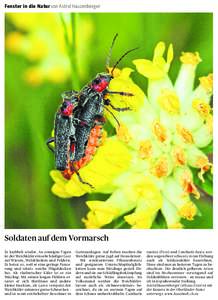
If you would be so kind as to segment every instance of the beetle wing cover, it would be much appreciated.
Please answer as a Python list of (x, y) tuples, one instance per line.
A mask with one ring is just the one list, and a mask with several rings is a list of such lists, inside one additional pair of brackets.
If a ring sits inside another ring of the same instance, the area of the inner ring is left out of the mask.
[(73, 126), (70, 117), (64, 117), (59, 113), (56, 114), (55, 123), (55, 159), (56, 169), (62, 171), (66, 169), (70, 156), (70, 149), (71, 139), (70, 141), (72, 129), (71, 127)]

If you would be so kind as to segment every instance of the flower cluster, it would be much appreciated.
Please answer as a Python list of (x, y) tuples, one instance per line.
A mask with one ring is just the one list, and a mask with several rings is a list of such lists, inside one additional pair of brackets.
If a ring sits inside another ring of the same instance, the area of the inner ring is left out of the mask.
[[(128, 112), (118, 113), (117, 117), (121, 125), (117, 129), (117, 134), (106, 139), (91, 162), (79, 171), (81, 176), (95, 187), (96, 193), (110, 194), (109, 198), (104, 201), (98, 199), (87, 201), (87, 205), (90, 210), (83, 220), (86, 228), (100, 228), (121, 217), (133, 228), (150, 228), (160, 210), (164, 217), (168, 228), (182, 228), (181, 219), (193, 220), (196, 215), (200, 213), (191, 199), (190, 194), (198, 199), (200, 195), (198, 190), (194, 183), (191, 168), (197, 168), (200, 180), (204, 181), (204, 173), (211, 169), (211, 164), (207, 157), (201, 149), (210, 144), (212, 140), (212, 113), (210, 105), (210, 100), (212, 93), (212, 74), (199, 78), (199, 85), (194, 89), (195, 71), (197, 66), (201, 59), (198, 53), (185, 52), (180, 56), (181, 67), (174, 85), (170, 79), (168, 73), (173, 57), (173, 46), (169, 46), (165, 60), (166, 45), (160, 41), (155, 48), (152, 60), (142, 59), (137, 59), (133, 61), (137, 71), (148, 79), (147, 97), (143, 92), (130, 78), (132, 69), (128, 68), (121, 70), (116, 69), (114, 73), (115, 77), (110, 84), (110, 90), (123, 91), (134, 93), (133, 97), (122, 97), (115, 95), (111, 95), (111, 102), (121, 107), (124, 103), (132, 109)], [(71, 197), (93, 192), (89, 186), (81, 184), (75, 174), (69, 181), (64, 179), (58, 171), (50, 171), (55, 183), (51, 190), (60, 197)], [(113, 119), (108, 114), (107, 118), (113, 123)]]

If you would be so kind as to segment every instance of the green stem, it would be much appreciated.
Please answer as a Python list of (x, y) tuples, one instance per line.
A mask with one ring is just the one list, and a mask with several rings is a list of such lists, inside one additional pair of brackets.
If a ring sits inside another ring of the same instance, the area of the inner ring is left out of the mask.
[(78, 14), (74, 13), (75, 14), (71, 13), (71, 17), (72, 35), (72, 45), (71, 60), (72, 78), (72, 86), (75, 90), (79, 90), (80, 88), (79, 80), (78, 63), (77, 51), (76, 44), (76, 34), (78, 19)]
[(72, 41), (70, 41), (68, 34), (67, 26), (62, 13), (61, 12), (60, 17), (61, 21), (63, 26), (65, 43), (66, 43), (67, 50), (70, 61), (71, 66), (72, 82), (72, 89), (75, 90), (79, 90), (80, 88), (79, 80), (78, 67), (77, 60), (78, 62), (76, 47), (76, 28), (77, 18), (77, 14), (71, 14), (72, 37)]

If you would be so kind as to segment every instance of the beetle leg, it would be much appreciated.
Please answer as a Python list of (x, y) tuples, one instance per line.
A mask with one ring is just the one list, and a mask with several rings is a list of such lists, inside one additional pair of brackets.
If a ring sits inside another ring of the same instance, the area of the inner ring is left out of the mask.
[(134, 96), (134, 94), (128, 92), (116, 91), (105, 90), (106, 91), (103, 93), (107, 94), (117, 94), (123, 96)]
[(89, 183), (84, 181), (80, 175), (78, 171), (73, 164), (72, 162), (70, 166), (72, 172), (75, 172), (78, 177), (79, 181), (82, 183), (87, 185), (93, 189), (95, 188)]
[(52, 138), (49, 138), (46, 142), (47, 145), (50, 150), (54, 153), (54, 148), (50, 146), (50, 142), (51, 143), (55, 141), (54, 137), (50, 137)]
[(119, 128), (120, 126), (120, 124), (118, 120), (114, 114), (113, 114), (111, 110), (109, 110), (106, 106), (105, 108), (113, 117), (117, 123)]
[(116, 107), (113, 105), (112, 105), (110, 100), (108, 99), (104, 99), (104, 104), (111, 107), (112, 109), (118, 111), (118, 112), (132, 110), (128, 107), (124, 107), (122, 108)]

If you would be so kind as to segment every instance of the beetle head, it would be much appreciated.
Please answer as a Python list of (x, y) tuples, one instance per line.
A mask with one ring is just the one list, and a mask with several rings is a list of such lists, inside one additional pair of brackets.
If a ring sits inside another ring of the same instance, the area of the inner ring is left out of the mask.
[(106, 89), (107, 89), (108, 86), (110, 82), (113, 77), (113, 76), (107, 73), (99, 73), (92, 82), (91, 81), (90, 87), (97, 92), (102, 92)]
[(64, 100), (60, 108), (60, 112), (62, 116), (64, 116), (68, 117), (72, 115), (74, 107), (73, 103), (69, 101), (65, 100)]

